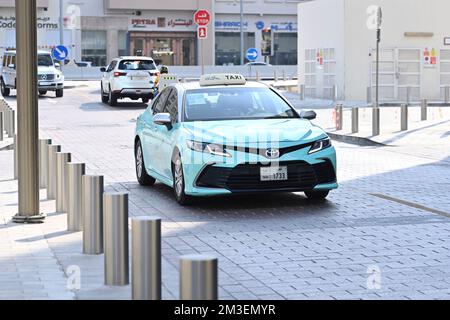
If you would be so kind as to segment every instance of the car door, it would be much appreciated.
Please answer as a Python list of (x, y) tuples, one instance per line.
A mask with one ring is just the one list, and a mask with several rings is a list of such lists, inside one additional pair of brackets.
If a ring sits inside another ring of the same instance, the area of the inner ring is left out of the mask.
[(169, 113), (171, 117), (172, 123), (171, 127), (159, 125), (155, 133), (156, 138), (160, 147), (159, 151), (159, 155), (157, 165), (158, 170), (164, 173), (167, 178), (172, 178), (172, 172), (171, 165), (172, 155), (175, 143), (176, 143), (175, 138), (176, 129), (178, 125), (178, 94), (176, 88), (172, 88), (165, 103), (163, 113)]
[(147, 169), (153, 170), (157, 173), (162, 175), (163, 173), (158, 170), (158, 165), (160, 154), (160, 147), (159, 138), (157, 138), (157, 131), (159, 126), (154, 123), (153, 118), (156, 114), (163, 112), (168, 95), (170, 92), (170, 90), (164, 90), (157, 98), (152, 104), (151, 113), (151, 117), (149, 117), (149, 121), (145, 121), (143, 132), (143, 149), (144, 159)]
[(109, 93), (110, 84), (111, 82), (112, 72), (117, 64), (117, 61), (113, 60), (109, 65), (106, 70), (107, 71), (103, 73), (102, 78), (103, 89), (105, 93)]

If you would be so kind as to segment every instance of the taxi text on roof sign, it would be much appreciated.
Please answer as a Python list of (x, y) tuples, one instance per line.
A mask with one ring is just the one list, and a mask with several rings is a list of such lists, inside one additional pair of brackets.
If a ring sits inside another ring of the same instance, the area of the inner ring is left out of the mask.
[(239, 74), (210, 74), (208, 75), (203, 75), (200, 80), (200, 85), (203, 86), (229, 85), (245, 85), (246, 83), (246, 78)]

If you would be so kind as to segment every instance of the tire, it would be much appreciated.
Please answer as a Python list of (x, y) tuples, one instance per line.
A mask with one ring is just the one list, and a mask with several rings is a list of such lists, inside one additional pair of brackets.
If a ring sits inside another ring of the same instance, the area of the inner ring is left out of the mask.
[(140, 140), (139, 139), (136, 143), (135, 150), (135, 155), (136, 173), (137, 179), (140, 185), (145, 186), (153, 186), (156, 182), (156, 180), (147, 174), (145, 167), (145, 166), (142, 147)]
[(148, 97), (146, 98), (142, 98), (142, 102), (145, 104), (148, 104), (150, 100)]
[(62, 98), (64, 95), (64, 90), (62, 89), (57, 89), (56, 92), (56, 97), (58, 98)]
[(40, 90), (42, 91), (39, 91), (39, 95), (46, 95), (47, 93), (48, 92), (44, 90)]
[(309, 200), (314, 201), (321, 201), (325, 200), (328, 196), (330, 192), (331, 191), (309, 191), (304, 193)]
[(3, 80), (3, 79), (4, 78), (0, 79), (0, 83), (1, 93), (3, 97), (8, 97), (10, 94), (10, 88), (7, 88)]
[(109, 99), (109, 96), (107, 95), (105, 95), (102, 84), (101, 86), (101, 99), (102, 103), (106, 103), (104, 104), (108, 103)]
[(108, 101), (109, 101), (109, 105), (112, 106), (117, 106), (117, 102), (118, 98), (117, 95), (112, 92), (111, 88), (110, 87)]
[(173, 188), (175, 197), (178, 203), (182, 206), (186, 206), (192, 203), (192, 197), (185, 194), (185, 183), (184, 172), (183, 168), (180, 154), (179, 153), (174, 157), (172, 165), (173, 183)]

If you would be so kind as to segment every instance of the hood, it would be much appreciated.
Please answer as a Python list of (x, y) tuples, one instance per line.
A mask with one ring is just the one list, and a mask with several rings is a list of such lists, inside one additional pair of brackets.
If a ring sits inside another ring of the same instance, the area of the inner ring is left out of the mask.
[(286, 143), (307, 143), (317, 140), (326, 136), (325, 132), (318, 127), (312, 125), (310, 121), (302, 119), (271, 119), (269, 120), (249, 120), (215, 121), (187, 122), (183, 123), (183, 126), (192, 140), (222, 144), (239, 143), (237, 144), (271, 143), (275, 142)]
[(45, 67), (47, 66), (38, 66), (38, 74), (52, 74), (56, 72), (56, 68), (53, 66)]

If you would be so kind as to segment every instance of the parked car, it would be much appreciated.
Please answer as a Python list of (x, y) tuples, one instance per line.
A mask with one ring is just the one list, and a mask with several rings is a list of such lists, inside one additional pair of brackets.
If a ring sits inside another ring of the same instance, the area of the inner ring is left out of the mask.
[[(38, 90), (40, 95), (44, 95), (49, 91), (55, 91), (57, 98), (63, 97), (64, 91), (64, 74), (59, 70), (60, 64), (54, 61), (51, 53), (43, 51), (38, 51)], [(0, 85), (2, 96), (10, 96), (10, 89), (16, 89), (17, 85), (16, 52), (14, 49), (13, 51), (6, 51), (3, 57), (1, 74), (0, 79)]]
[(157, 89), (157, 80), (160, 73), (153, 59), (148, 57), (134, 56), (128, 57), (121, 57), (113, 60), (107, 68), (103, 67), (99, 70), (103, 73), (101, 83), (101, 98), (103, 103), (108, 103), (112, 106), (116, 106), (118, 99), (129, 98), (135, 100), (142, 99), (143, 103), (148, 103), (156, 95)]

